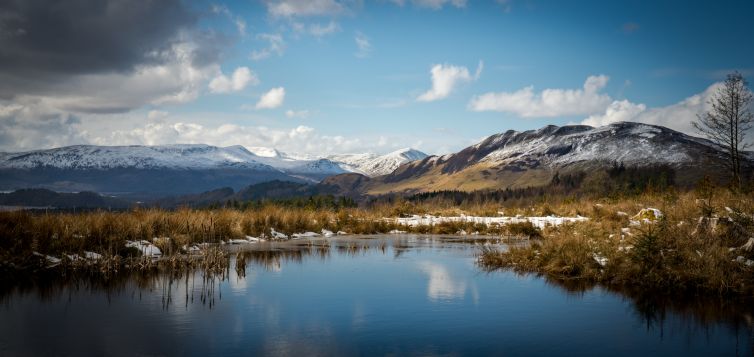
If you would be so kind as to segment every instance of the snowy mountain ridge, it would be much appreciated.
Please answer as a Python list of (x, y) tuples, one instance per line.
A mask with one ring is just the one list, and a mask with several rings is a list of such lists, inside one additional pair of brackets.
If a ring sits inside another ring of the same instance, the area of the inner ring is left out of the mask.
[[(493, 189), (504, 187), (529, 187), (547, 184), (555, 173), (592, 172), (608, 168), (617, 163), (637, 167), (652, 167), (667, 166), (674, 170), (676, 183), (691, 184), (709, 174), (719, 175), (722, 171), (720, 165), (725, 162), (725, 149), (708, 140), (691, 136), (665, 127), (633, 122), (618, 122), (606, 126), (594, 127), (584, 125), (546, 126), (536, 130), (518, 131), (510, 130), (489, 136), (477, 143), (458, 152), (441, 156), (432, 156), (402, 165), (389, 174), (371, 181), (365, 190), (372, 194), (381, 194), (389, 192), (415, 192), (437, 190), (463, 190), (467, 191)], [(752, 152), (745, 152), (747, 161), (743, 163), (747, 171), (754, 166)]]
[(370, 154), (356, 154), (334, 155), (326, 157), (305, 158), (281, 152), (274, 148), (234, 146), (220, 147), (201, 144), (174, 144), (154, 146), (107, 146), (79, 145), (43, 150), (13, 153), (0, 153), (0, 169), (20, 169), (49, 168), (83, 170), (88, 169), (104, 170), (122, 168), (149, 169), (183, 169), (246, 168), (260, 170), (284, 172), (296, 176), (302, 176), (317, 181), (327, 176), (350, 172), (374, 176), (390, 173), (401, 164), (423, 158), (428, 155), (413, 149), (403, 149), (384, 155)]
[(270, 171), (280, 171), (259, 161), (258, 157), (241, 146), (218, 147), (201, 144), (175, 144), (156, 146), (106, 146), (80, 145), (57, 148), (16, 153), (0, 153), (0, 169), (21, 169), (44, 168), (71, 169), (92, 169), (103, 170), (121, 168), (150, 169), (206, 169), (227, 167), (232, 168), (245, 168)]
[(352, 172), (360, 173), (369, 176), (378, 176), (388, 174), (392, 172), (402, 164), (419, 160), (426, 158), (428, 155), (420, 151), (410, 148), (405, 148), (383, 155), (379, 155), (370, 153), (362, 154), (348, 154), (330, 155), (327, 158), (335, 162), (341, 163), (343, 167)]
[(720, 149), (711, 142), (690, 136), (662, 127), (636, 123), (621, 122), (597, 128), (579, 125), (558, 127), (553, 125), (547, 126), (534, 131), (519, 132), (511, 131), (491, 136), (474, 146), (481, 151), (492, 150), (478, 161), (499, 165), (511, 163), (526, 158), (536, 158), (540, 164), (553, 167), (595, 160), (610, 160), (638, 166), (664, 164), (675, 165), (692, 162), (696, 159), (694, 148), (702, 147), (715, 151)]

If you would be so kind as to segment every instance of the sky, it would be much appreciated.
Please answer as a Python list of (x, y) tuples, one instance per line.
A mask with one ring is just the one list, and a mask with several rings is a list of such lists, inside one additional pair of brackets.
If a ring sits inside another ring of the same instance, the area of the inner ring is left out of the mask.
[(434, 155), (457, 151), (490, 135), (511, 129), (522, 131), (549, 125), (584, 124), (598, 126), (626, 120), (666, 126), (690, 134), (696, 134), (690, 122), (708, 108), (707, 100), (728, 73), (737, 70), (750, 80), (754, 76), (753, 1), (551, 1), (535, 0), (240, 0), (236, 1), (122, 0), (5, 0), (0, 2), (0, 151), (22, 151), (80, 144), (113, 145), (149, 145), (199, 143), (222, 146), (273, 147), (285, 152), (309, 156), (363, 152), (384, 153), (409, 146)]

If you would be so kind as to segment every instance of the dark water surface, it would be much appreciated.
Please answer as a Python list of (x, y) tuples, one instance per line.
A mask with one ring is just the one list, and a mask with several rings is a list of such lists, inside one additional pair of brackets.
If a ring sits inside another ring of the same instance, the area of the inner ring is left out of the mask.
[(476, 246), (447, 238), (418, 236), (333, 239), (329, 248), (310, 247), (303, 242), (251, 245), (240, 255), (246, 269), (236, 269), (235, 252), (225, 280), (203, 281), (201, 272), (179, 277), (134, 275), (104, 284), (80, 278), (50, 284), (36, 283), (5, 290), (0, 308), (0, 356), (28, 355), (284, 355), (300, 356), (321, 355), (599, 355), (624, 356), (659, 355), (752, 355), (752, 305), (711, 299), (678, 302), (672, 299), (630, 296), (600, 288), (581, 289), (559, 286), (532, 275), (523, 276), (507, 271), (485, 272), (475, 265)]

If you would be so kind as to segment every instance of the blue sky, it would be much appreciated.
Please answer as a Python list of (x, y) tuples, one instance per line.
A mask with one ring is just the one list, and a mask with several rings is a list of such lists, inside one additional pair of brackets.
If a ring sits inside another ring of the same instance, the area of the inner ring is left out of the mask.
[[(156, 38), (172, 45), (156, 64), (141, 58), (125, 69), (71, 75), (65, 79), (73, 84), (65, 89), (18, 89), (0, 97), (0, 119), (7, 138), (0, 140), (1, 149), (13, 151), (81, 143), (110, 144), (163, 144), (179, 142), (201, 142), (219, 145), (274, 146), (286, 151), (312, 155), (364, 151), (385, 152), (409, 145), (433, 154), (459, 150), (481, 138), (501, 131), (534, 129), (549, 124), (563, 125), (578, 123), (601, 125), (620, 120), (642, 121), (692, 133), (690, 123), (718, 82), (734, 69), (749, 77), (754, 74), (753, 3), (744, 1), (703, 2), (689, 1), (461, 1), (424, 0), (414, 1), (260, 1), (241, 1), (180, 3), (192, 21), (177, 21), (175, 33)], [(194, 54), (206, 49), (214, 57), (203, 64), (180, 62), (181, 47)], [(37, 117), (57, 117), (53, 125)], [(163, 83), (165, 88), (152, 88), (151, 83)], [(161, 76), (160, 68), (174, 74)], [(50, 135), (47, 129), (66, 135)]]

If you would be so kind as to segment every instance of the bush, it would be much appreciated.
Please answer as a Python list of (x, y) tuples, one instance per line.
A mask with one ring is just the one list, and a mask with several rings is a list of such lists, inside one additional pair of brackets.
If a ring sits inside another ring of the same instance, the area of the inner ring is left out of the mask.
[(527, 221), (527, 222), (512, 223), (507, 225), (506, 226), (508, 233), (512, 236), (524, 237), (531, 238), (541, 238), (542, 234), (541, 230), (533, 225), (532, 223)]

